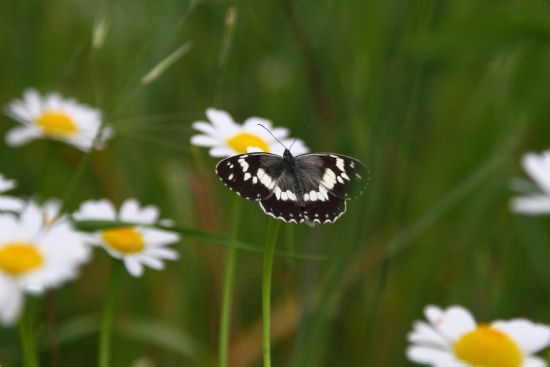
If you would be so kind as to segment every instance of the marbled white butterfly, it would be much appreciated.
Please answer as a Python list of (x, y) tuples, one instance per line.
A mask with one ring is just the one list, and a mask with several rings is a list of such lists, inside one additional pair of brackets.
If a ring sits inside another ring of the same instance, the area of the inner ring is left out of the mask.
[(283, 156), (262, 152), (237, 155), (221, 160), (216, 167), (216, 172), (221, 181), (230, 189), (246, 199), (258, 201), (264, 212), (275, 218), (294, 223), (333, 223), (346, 212), (346, 201), (352, 198), (354, 192), (361, 194), (366, 187), (369, 177), (368, 168), (358, 160), (344, 155), (328, 153), (308, 153), (294, 157), (286, 146)]

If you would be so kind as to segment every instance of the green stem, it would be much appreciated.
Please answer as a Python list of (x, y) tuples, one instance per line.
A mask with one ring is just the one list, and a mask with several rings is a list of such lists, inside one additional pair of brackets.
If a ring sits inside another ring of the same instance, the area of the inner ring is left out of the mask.
[(116, 296), (121, 270), (121, 266), (114, 262), (117, 260), (111, 260), (109, 277), (108, 281), (107, 292), (101, 316), (101, 325), (99, 347), (99, 360), (98, 367), (107, 367), (110, 365), (111, 355), (111, 344), (113, 324), (113, 320), (114, 308), (116, 300)]
[(81, 159), (77, 167), (75, 172), (72, 176), (62, 198), (62, 202), (61, 207), (59, 213), (63, 213), (72, 197), (80, 181), (91, 158), (93, 150), (92, 148), (90, 151), (86, 153)]
[(46, 149), (44, 162), (43, 167), (41, 174), (39, 190), (40, 199), (44, 199), (48, 197), (48, 194), (49, 172), (52, 165), (53, 155), (53, 143), (47, 140), (47, 145)]
[(23, 367), (38, 367), (39, 365), (37, 356), (36, 351), (36, 342), (35, 338), (33, 334), (32, 325), (32, 319), (33, 308), (30, 301), (25, 308), (24, 312), (20, 319), (19, 324), (19, 333), (23, 363)]
[[(231, 248), (228, 253), (225, 261), (224, 280), (222, 299), (222, 306), (220, 322), (219, 347), (219, 367), (228, 367), (228, 353), (231, 319), (231, 302), (233, 285), (236, 259), (237, 255), (237, 249)], [(240, 221), (241, 198), (235, 198), (232, 219), (232, 224), (230, 236), (231, 240), (236, 240)]]
[(270, 219), (268, 225), (265, 248), (263, 270), (262, 293), (262, 309), (263, 331), (263, 351), (264, 367), (271, 367), (271, 355), (270, 332), (270, 312), (272, 275), (273, 261), (277, 237), (280, 227), (280, 221)]

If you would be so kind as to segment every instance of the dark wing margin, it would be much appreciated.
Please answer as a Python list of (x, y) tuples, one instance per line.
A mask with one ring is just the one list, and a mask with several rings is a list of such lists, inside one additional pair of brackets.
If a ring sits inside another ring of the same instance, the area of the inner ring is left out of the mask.
[[(328, 153), (308, 153), (296, 157), (296, 163), (300, 175), (297, 177), (305, 188), (304, 193), (304, 199), (311, 199), (312, 191), (314, 198), (320, 195), (338, 198), (346, 200), (357, 197), (363, 193), (368, 183), (370, 175), (367, 167), (360, 161), (354, 158), (343, 155)], [(305, 200), (310, 204), (312, 200)]]
[(295, 201), (286, 201), (278, 200), (274, 195), (267, 199), (261, 200), (260, 205), (263, 211), (274, 218), (282, 220), (289, 223), (301, 223), (305, 222), (318, 223), (333, 223), (345, 213), (346, 209), (346, 200), (333, 197), (330, 200), (310, 202), (304, 207), (300, 207)]
[(216, 173), (219, 178), (228, 188), (244, 198), (250, 200), (258, 201), (270, 196), (276, 185), (276, 182), (281, 170), (282, 164), (282, 157), (274, 154), (259, 152), (233, 156), (222, 160), (216, 165)]

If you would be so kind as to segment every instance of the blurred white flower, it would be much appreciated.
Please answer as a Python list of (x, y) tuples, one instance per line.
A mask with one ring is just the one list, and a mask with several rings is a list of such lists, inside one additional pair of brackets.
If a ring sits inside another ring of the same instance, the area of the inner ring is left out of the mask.
[(175, 260), (179, 257), (177, 251), (166, 246), (178, 242), (180, 238), (179, 234), (172, 232), (149, 227), (159, 221), (159, 209), (153, 206), (146, 206), (141, 208), (139, 202), (134, 199), (128, 199), (122, 205), (118, 213), (111, 202), (105, 199), (97, 201), (88, 201), (82, 204), (79, 210), (72, 216), (76, 220), (94, 220), (117, 221), (135, 224), (127, 227), (107, 229), (91, 234), (87, 241), (94, 245), (100, 245), (113, 257), (123, 261), (129, 273), (135, 277), (142, 276), (144, 265), (160, 271), (164, 267), (163, 260)]
[(536, 190), (522, 190), (526, 194), (513, 199), (510, 204), (511, 210), (515, 212), (533, 215), (550, 213), (550, 151), (546, 151), (541, 154), (532, 153), (532, 152), (525, 154), (522, 159), (522, 166), (536, 185)]
[(414, 328), (407, 338), (412, 345), (407, 350), (408, 358), (412, 361), (421, 364), (438, 367), (546, 367), (546, 362), (542, 359), (532, 355), (547, 347), (550, 343), (550, 329), (547, 325), (537, 324), (525, 319), (515, 319), (508, 321), (495, 321), (489, 324), (477, 324), (475, 320), (469, 311), (459, 306), (450, 307), (445, 310), (435, 306), (429, 306), (424, 310), (428, 322), (418, 321), (414, 324)]
[(9, 196), (3, 195), (4, 192), (11, 190), (16, 187), (16, 180), (9, 180), (5, 178), (1, 173), (0, 175), (0, 211), (9, 211), (18, 212), (22, 209), (24, 205), (24, 201), (18, 198), (13, 197)]
[(295, 140), (288, 137), (289, 131), (285, 128), (273, 127), (271, 121), (257, 117), (250, 117), (241, 125), (235, 122), (226, 111), (210, 108), (206, 112), (209, 122), (200, 121), (192, 123), (194, 128), (202, 133), (191, 137), (191, 143), (197, 146), (206, 147), (210, 148), (210, 155), (214, 157), (227, 157), (248, 152), (261, 151), (282, 155), (285, 148), (274, 139), (265, 129), (257, 124), (261, 124), (266, 128), (288, 148), (293, 143), (292, 150), (293, 156), (310, 152), (302, 140)]
[[(11, 101), (5, 113), (23, 125), (14, 128), (7, 133), (5, 139), (7, 144), (11, 146), (19, 146), (38, 138), (46, 138), (60, 141), (70, 144), (83, 151), (89, 151), (93, 146), (94, 140), (101, 127), (101, 111), (79, 103), (73, 99), (66, 99), (56, 92), (51, 93), (41, 96), (35, 89), (29, 89), (24, 92), (23, 99)], [(95, 148), (101, 148), (108, 139), (114, 134), (110, 128), (104, 128)]]
[(84, 244), (80, 235), (73, 230), (68, 220), (60, 220), (49, 226), (44, 220), (45, 216), (43, 210), (33, 202), (29, 202), (18, 217), (10, 214), (0, 214), (0, 322), (5, 325), (11, 325), (17, 320), (22, 308), (25, 293), (40, 294), (46, 289), (56, 287), (76, 277), (79, 266), (88, 260), (90, 255), (89, 247)]

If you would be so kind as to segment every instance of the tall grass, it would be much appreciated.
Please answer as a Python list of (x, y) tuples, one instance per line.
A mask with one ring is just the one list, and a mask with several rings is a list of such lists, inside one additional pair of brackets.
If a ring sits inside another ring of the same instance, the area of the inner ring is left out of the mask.
[[(348, 204), (348, 211), (336, 224), (316, 227), (282, 225), (277, 247), (280, 252), (324, 255), (324, 261), (274, 256), (271, 302), (271, 357), (273, 366), (409, 366), (404, 354), (407, 333), (427, 303), (467, 305), (481, 320), (519, 316), (550, 323), (549, 239), (548, 218), (525, 218), (509, 213), (509, 178), (520, 175), (519, 158), (524, 151), (548, 149), (550, 132), (548, 101), (550, 78), (550, 3), (541, 0), (477, 1), (348, 1), (100, 2), (52, 1), (0, 1), (1, 103), (6, 103), (30, 85), (46, 91), (55, 89), (101, 108), (118, 134), (106, 150), (84, 157), (71, 147), (40, 141), (15, 150), (0, 143), (0, 171), (20, 182), (16, 194), (63, 197), (76, 169), (83, 175), (69, 187), (65, 205), (71, 211), (84, 199), (108, 197), (118, 202), (132, 196), (160, 206), (165, 217), (174, 218), (178, 227), (230, 237), (234, 197), (212, 173), (216, 160), (190, 146), (191, 122), (204, 118), (204, 110), (215, 102), (241, 120), (252, 115), (267, 117), (306, 141), (313, 150), (339, 152), (357, 157), (367, 164), (373, 176), (367, 194)], [(216, 238), (190, 235), (179, 244), (181, 259), (162, 272), (148, 271), (140, 281), (123, 274), (118, 288), (111, 357), (113, 367), (147, 361), (159, 366), (213, 366), (217, 362), (226, 249), (215, 245)], [(39, 300), (35, 315), (41, 365), (96, 365), (99, 313), (104, 304), (110, 258), (98, 251), (79, 279), (50, 294), (54, 310)], [(262, 366), (262, 253), (239, 251), (233, 286), (229, 343), (229, 366)], [(238, 241), (261, 246), (269, 220), (253, 202), (242, 202)], [(0, 330), (0, 366), (21, 364), (16, 329)], [(159, 61), (190, 40), (194, 47), (145, 86), (140, 81)], [(92, 48), (92, 29), (103, 16), (110, 21), (102, 48)], [(233, 5), (239, 17), (228, 37), (226, 11)], [(14, 123), (0, 116), (0, 136)], [(223, 58), (223, 78), (220, 82), (220, 59)]]

